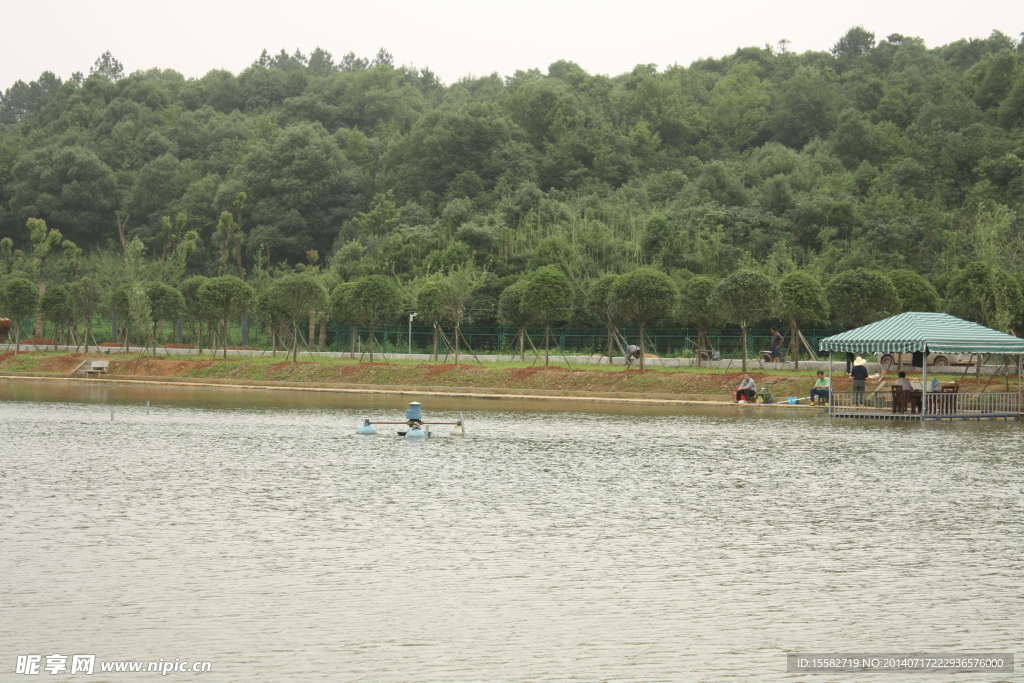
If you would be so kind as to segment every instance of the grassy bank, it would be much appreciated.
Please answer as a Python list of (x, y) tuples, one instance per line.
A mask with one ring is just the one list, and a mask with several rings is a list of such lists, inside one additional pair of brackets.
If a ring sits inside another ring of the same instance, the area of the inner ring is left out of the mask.
[[(711, 400), (725, 400), (740, 381), (741, 373), (729, 370), (688, 368), (666, 369), (656, 366), (642, 373), (635, 369), (608, 366), (554, 367), (547, 370), (527, 363), (471, 364), (459, 365), (416, 362), (366, 363), (340, 359), (293, 363), (270, 357), (216, 359), (208, 356), (183, 359), (179, 357), (34, 352), (17, 354), (7, 352), (0, 355), (0, 374), (28, 374), (58, 377), (69, 376), (84, 360), (97, 359), (110, 361), (108, 378), (214, 381), (323, 386), (423, 387), (484, 390), (490, 389), (526, 392), (632, 396), (657, 395), (661, 397), (705, 397)], [(776, 396), (806, 396), (813, 380), (811, 371), (764, 371), (755, 365), (752, 373), (759, 385), (771, 380)], [(977, 383), (968, 380), (963, 383), (963, 391), (982, 390), (986, 382)], [(986, 388), (990, 391), (1002, 391), (1002, 380), (992, 380)], [(836, 378), (836, 389), (849, 389), (849, 379)]]

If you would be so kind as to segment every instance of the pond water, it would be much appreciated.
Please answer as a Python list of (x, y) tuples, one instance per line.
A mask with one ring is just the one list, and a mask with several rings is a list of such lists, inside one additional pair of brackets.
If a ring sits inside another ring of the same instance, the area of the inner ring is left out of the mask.
[[(659, 681), (892, 680), (892, 674), (786, 675), (785, 652), (1012, 652), (1019, 646), (1024, 595), (1024, 432), (1018, 424), (829, 424), (825, 417), (750, 408), (700, 411), (515, 401), (424, 400), (426, 419), (451, 420), (464, 411), (469, 437), (407, 442), (390, 434), (356, 437), (360, 418), (399, 419), (409, 398), (290, 393), (0, 383), (0, 680), (12, 680), (17, 654), (95, 654), (98, 661), (210, 661), (210, 673), (169, 675), (207, 681)], [(1017, 674), (961, 674), (956, 680), (1024, 680)]]

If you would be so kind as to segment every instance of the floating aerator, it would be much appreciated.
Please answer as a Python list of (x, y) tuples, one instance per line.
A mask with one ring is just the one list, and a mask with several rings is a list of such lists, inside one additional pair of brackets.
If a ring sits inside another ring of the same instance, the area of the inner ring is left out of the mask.
[[(409, 428), (405, 431), (399, 431), (398, 435), (413, 440), (432, 437), (429, 425), (455, 425), (450, 436), (466, 436), (461, 412), (459, 422), (424, 422), (422, 418), (422, 408), (420, 402), (411, 402), (406, 412), (406, 421), (378, 421), (374, 422), (368, 419), (364, 419), (363, 423), (357, 430), (357, 434), (366, 435), (376, 434), (375, 424), (405, 425)], [(426, 431), (422, 428), (427, 424)]]

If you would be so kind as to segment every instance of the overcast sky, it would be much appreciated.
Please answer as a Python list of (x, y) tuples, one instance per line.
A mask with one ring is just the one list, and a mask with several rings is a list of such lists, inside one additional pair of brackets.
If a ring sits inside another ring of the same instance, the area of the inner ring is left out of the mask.
[(828, 49), (852, 25), (861, 24), (881, 38), (892, 33), (923, 37), (930, 48), (964, 37), (987, 37), (995, 28), (1017, 39), (1024, 30), (1024, 0), (976, 0), (969, 2), (888, 0), (836, 3), (806, 0), (710, 2), (686, 0), (618, 3), (542, 0), (496, 3), (463, 0), (374, 2), (181, 0), (174, 2), (135, 0), (1, 0), (0, 5), (0, 90), (19, 79), (30, 81), (47, 69), (65, 79), (76, 70), (87, 74), (96, 57), (109, 48), (128, 72), (155, 67), (176, 69), (187, 77), (199, 77), (215, 67), (238, 73), (259, 56), (261, 49), (309, 52), (319, 45), (338, 58), (348, 51), (371, 58), (382, 45), (392, 53), (397, 63), (431, 68), (447, 84), (467, 75), (511, 74), (518, 69), (541, 68), (559, 59), (574, 61), (591, 73), (619, 74), (639, 63), (688, 64), (701, 57), (727, 55), (740, 46), (775, 44), (785, 37), (796, 51)]

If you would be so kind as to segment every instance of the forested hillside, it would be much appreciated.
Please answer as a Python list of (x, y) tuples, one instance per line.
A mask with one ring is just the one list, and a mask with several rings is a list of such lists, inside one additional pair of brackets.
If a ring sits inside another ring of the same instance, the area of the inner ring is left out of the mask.
[[(661, 68), (650, 63), (613, 77), (589, 74), (569, 60), (503, 77), (496, 74), (443, 85), (429, 70), (397, 65), (383, 48), (373, 60), (314, 51), (263, 55), (238, 75), (216, 69), (198, 80), (160, 69), (127, 74), (108, 52), (89, 71), (64, 81), (51, 73), (6, 88), (0, 105), (0, 278), (68, 285), (88, 276), (108, 298), (118, 286), (135, 281), (180, 286), (192, 276), (241, 275), (259, 291), (275, 278), (306, 269), (330, 292), (340, 284), (379, 274), (398, 284), (411, 307), (430, 278), (461, 272), (478, 301), (464, 304), (467, 320), (498, 322), (500, 295), (517, 280), (553, 264), (572, 284), (571, 317), (582, 325), (607, 322), (587, 298), (601, 277), (651, 265), (686, 293), (688, 283), (754, 273), (775, 284), (798, 272), (809, 291), (823, 290), (831, 306), (812, 315), (841, 326), (904, 310), (948, 310), (1021, 333), (1024, 249), (1024, 45), (1002, 33), (930, 48), (917, 38), (893, 35), (881, 40), (859, 26), (838, 39), (830, 52), (791, 53), (785, 45), (743, 48), (728, 56)], [(29, 219), (45, 220), (32, 238)]]

